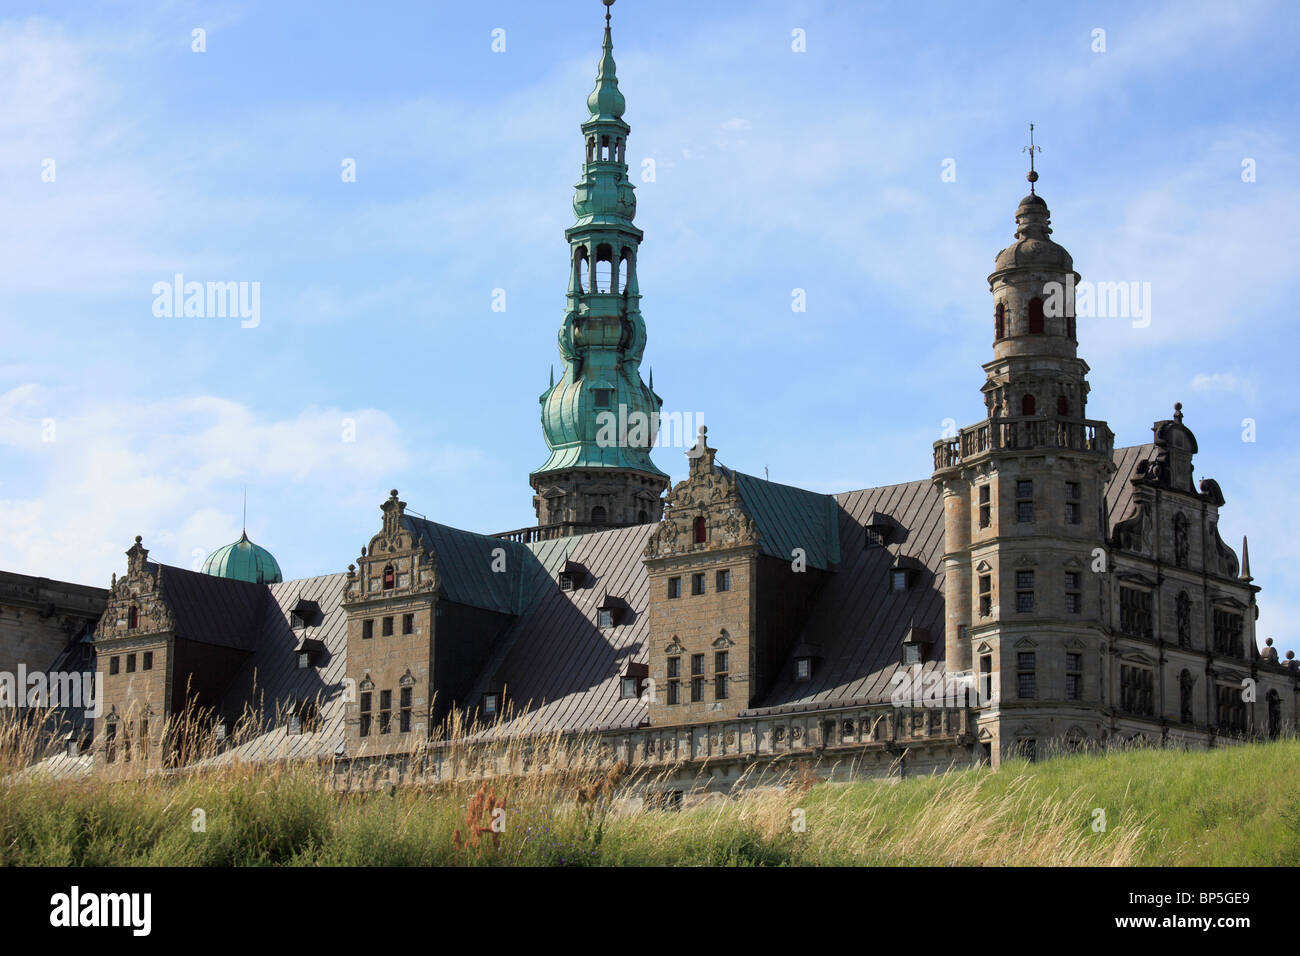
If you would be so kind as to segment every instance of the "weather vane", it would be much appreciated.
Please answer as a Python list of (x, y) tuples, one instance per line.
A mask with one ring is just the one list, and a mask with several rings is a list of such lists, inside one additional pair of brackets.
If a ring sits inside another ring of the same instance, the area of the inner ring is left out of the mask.
[(1034, 168), (1034, 151), (1041, 152), (1041, 147), (1035, 145), (1033, 139), (1034, 123), (1029, 123), (1030, 137), (1030, 142), (1028, 146), (1022, 147), (1022, 152), (1028, 152), (1030, 159), (1030, 170), (1026, 177), (1031, 185), (1031, 195), (1035, 195), (1034, 186), (1039, 177)]

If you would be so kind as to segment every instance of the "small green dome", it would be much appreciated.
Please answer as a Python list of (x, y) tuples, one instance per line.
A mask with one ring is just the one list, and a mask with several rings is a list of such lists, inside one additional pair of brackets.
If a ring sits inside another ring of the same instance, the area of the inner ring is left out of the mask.
[(279, 583), (283, 580), (280, 568), (275, 558), (265, 549), (251, 542), (245, 531), (237, 542), (219, 548), (208, 557), (202, 568), (203, 573), (220, 577), (254, 583)]

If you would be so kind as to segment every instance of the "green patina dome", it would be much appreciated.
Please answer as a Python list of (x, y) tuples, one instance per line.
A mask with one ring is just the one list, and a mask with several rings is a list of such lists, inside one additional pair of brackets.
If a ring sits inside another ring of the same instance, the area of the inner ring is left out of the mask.
[(244, 531), (238, 541), (220, 548), (213, 552), (204, 563), (202, 570), (206, 574), (253, 583), (278, 583), (283, 580), (280, 568), (275, 558), (265, 549), (251, 542)]

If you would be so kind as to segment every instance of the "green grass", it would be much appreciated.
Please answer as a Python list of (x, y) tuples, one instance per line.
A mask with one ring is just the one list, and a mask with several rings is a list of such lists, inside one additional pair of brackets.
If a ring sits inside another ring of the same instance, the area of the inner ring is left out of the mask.
[[(1190, 753), (1151, 750), (1059, 757), (1036, 764), (1010, 763), (997, 772), (970, 770), (903, 781), (805, 785), (792, 776), (787, 785), (678, 813), (611, 811), (607, 797), (636, 780), (607, 781), (601, 797), (583, 804), (576, 795), (600, 776), (499, 780), (495, 797), (506, 809), (506, 828), (495, 848), (487, 834), (473, 847), (453, 835), (487, 822), (491, 808), (475, 783), (359, 794), (336, 793), (316, 766), (240, 766), (207, 773), (115, 781), (21, 780), (0, 788), (0, 862), (9, 865), (724, 865), (1295, 865), (1300, 863), (1300, 741), (1285, 741)], [(801, 809), (807, 829), (795, 833), (790, 813)], [(1105, 831), (1094, 830), (1097, 809), (1105, 811)], [(204, 828), (194, 829), (195, 808), (204, 810)]]

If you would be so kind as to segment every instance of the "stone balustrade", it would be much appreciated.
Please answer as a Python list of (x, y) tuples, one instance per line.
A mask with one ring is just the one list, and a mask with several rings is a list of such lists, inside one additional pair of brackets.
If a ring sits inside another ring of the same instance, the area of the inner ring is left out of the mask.
[(985, 420), (961, 430), (956, 439), (940, 439), (934, 443), (934, 466), (936, 471), (956, 467), (988, 452), (1008, 450), (1064, 450), (1091, 453), (1110, 458), (1113, 451), (1113, 434), (1104, 421), (1047, 417), (1000, 417)]

